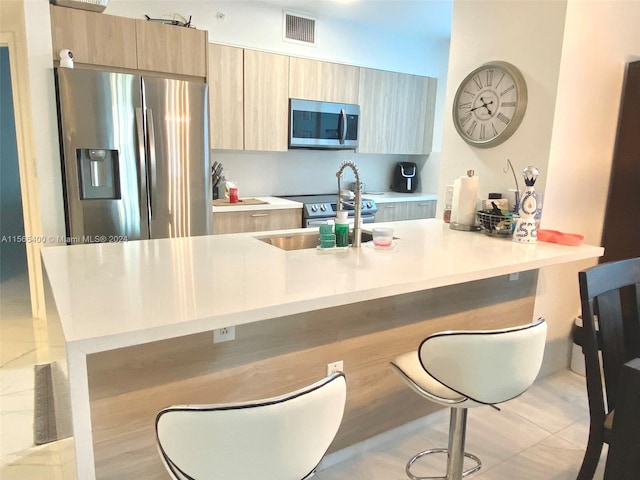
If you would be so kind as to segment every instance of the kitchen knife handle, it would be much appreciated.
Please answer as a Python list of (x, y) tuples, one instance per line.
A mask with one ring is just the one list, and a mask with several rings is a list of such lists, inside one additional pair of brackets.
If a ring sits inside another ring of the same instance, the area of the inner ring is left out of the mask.
[(149, 214), (150, 218), (153, 218), (153, 195), (154, 191), (157, 187), (157, 173), (156, 152), (155, 135), (153, 119), (153, 113), (151, 109), (147, 109), (147, 121), (148, 143), (150, 166), (150, 175), (151, 175), (149, 191)]
[[(135, 110), (135, 115), (138, 144), (138, 153), (140, 170), (139, 173), (139, 185), (140, 199), (141, 218), (143, 218), (142, 211), (143, 205), (147, 211), (148, 209), (148, 201), (147, 184), (148, 172), (147, 174), (146, 152), (144, 140), (144, 120), (142, 108), (138, 107)], [(145, 211), (144, 217), (148, 218)]]

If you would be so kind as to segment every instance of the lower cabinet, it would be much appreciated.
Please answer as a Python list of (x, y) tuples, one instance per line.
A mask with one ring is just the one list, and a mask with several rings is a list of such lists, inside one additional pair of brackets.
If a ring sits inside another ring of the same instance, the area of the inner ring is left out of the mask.
[(436, 200), (426, 200), (424, 201), (412, 201), (390, 202), (378, 203), (378, 210), (375, 216), (375, 222), (383, 222), (407, 220), (431, 218), (435, 218)]
[(219, 234), (238, 233), (300, 228), (302, 225), (302, 211), (299, 207), (292, 209), (256, 210), (250, 210), (238, 212), (217, 212), (213, 214), (213, 234)]

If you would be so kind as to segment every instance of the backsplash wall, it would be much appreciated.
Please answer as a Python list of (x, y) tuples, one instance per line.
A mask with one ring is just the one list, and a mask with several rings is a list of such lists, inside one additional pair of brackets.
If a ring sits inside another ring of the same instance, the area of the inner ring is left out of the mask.
[[(394, 166), (399, 161), (411, 161), (417, 163), (421, 176), (420, 191), (434, 194), (437, 190), (437, 174), (429, 175), (431, 169), (426, 166), (431, 163), (433, 154), (424, 156), (359, 154), (349, 150), (341, 151), (330, 151), (297, 149), (286, 152), (252, 152), (212, 150), (212, 161), (222, 162), (227, 179), (237, 182), (241, 197), (256, 196), (309, 194), (323, 194), (335, 192), (337, 188), (337, 179), (335, 174), (343, 161), (349, 160), (355, 162), (359, 169), (361, 181), (365, 183), (366, 191), (388, 191)], [(349, 168), (344, 174), (343, 179), (346, 188), (355, 179)]]

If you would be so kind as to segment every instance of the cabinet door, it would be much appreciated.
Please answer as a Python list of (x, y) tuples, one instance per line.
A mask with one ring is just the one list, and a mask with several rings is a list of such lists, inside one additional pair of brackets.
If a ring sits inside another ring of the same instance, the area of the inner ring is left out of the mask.
[(208, 68), (210, 111), (211, 148), (218, 149), (242, 150), (244, 146), (244, 131), (243, 124), (244, 120), (243, 49), (210, 43), (209, 48), (209, 61)]
[(378, 209), (375, 215), (375, 221), (378, 222), (398, 221), (407, 219), (407, 214), (408, 210), (407, 205), (408, 202), (387, 202), (383, 203), (377, 203)]
[(143, 20), (136, 20), (137, 69), (201, 77), (206, 77), (207, 72), (206, 63), (207, 31), (181, 27)]
[(359, 102), (361, 110), (360, 138), (358, 151), (362, 153), (405, 154), (430, 154), (432, 140), (435, 98), (435, 80), (427, 77), (364, 68), (360, 68)]
[(136, 20), (132, 19), (76, 9), (54, 6), (50, 6), (52, 35), (52, 43), (54, 60), (59, 60), (59, 52), (63, 49), (68, 49), (72, 51), (76, 63), (133, 69), (137, 69), (136, 36)]
[(302, 209), (279, 209), (277, 210), (257, 210), (238, 212), (222, 212), (213, 214), (213, 233), (218, 234), (252, 232), (299, 228), (302, 226)]
[(284, 151), (288, 150), (288, 85), (289, 57), (275, 54), (250, 50), (244, 50), (244, 122), (245, 150)]
[(359, 67), (294, 57), (290, 57), (289, 94), (290, 98), (297, 98), (331, 102), (356, 104), (358, 100)]
[(407, 202), (407, 220), (415, 219), (435, 218), (436, 202), (435, 200), (429, 200), (427, 201)]

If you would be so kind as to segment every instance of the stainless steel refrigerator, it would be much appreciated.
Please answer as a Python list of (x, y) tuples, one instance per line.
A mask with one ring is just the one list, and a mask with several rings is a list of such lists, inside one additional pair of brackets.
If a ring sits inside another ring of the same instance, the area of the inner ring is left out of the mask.
[(205, 235), (211, 233), (211, 207), (210, 162), (208, 136), (208, 92), (206, 84), (165, 78), (80, 69), (56, 68), (56, 80), (68, 243), (82, 243)]

